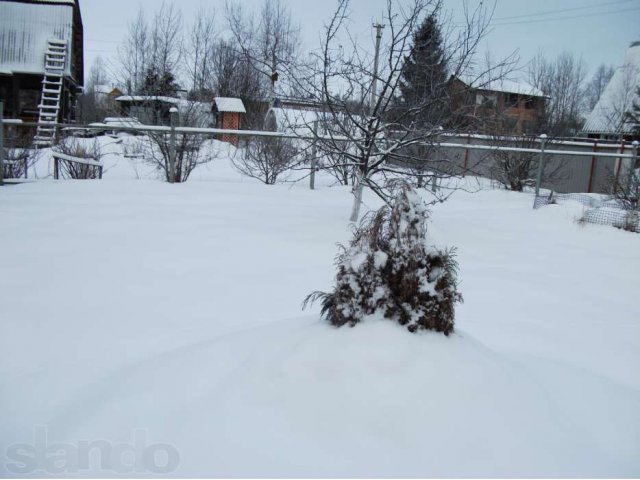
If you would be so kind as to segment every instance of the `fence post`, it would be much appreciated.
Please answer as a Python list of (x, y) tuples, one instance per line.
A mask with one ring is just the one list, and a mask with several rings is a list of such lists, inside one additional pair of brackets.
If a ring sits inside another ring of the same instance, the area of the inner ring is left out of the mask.
[(440, 146), (441, 140), (440, 133), (444, 130), (442, 126), (440, 126), (436, 129), (438, 130), (437, 139), (437, 145), (435, 150), (436, 162), (436, 168), (433, 169), (432, 174), (432, 193), (436, 194), (438, 185), (437, 180), (438, 180), (437, 169), (439, 165), (440, 157)]
[(594, 155), (592, 156), (589, 174), (588, 181), (587, 193), (591, 193), (592, 191), (593, 175), (595, 167), (596, 162), (596, 158), (595, 154), (597, 151), (597, 147), (598, 143), (597, 140), (594, 140), (593, 149)]
[(540, 134), (541, 143), (540, 154), (536, 180), (536, 188), (535, 193), (536, 199), (539, 195), (542, 178), (544, 162), (545, 142), (546, 144), (547, 134)]
[[(615, 176), (613, 188), (613, 194), (617, 193), (618, 186), (619, 182), (619, 177), (622, 161), (623, 163), (623, 158), (618, 158), (616, 159), (615, 168)], [(622, 138), (619, 152), (622, 156), (623, 155), (625, 151), (625, 140), (623, 139)]]
[(170, 126), (171, 130), (170, 135), (169, 158), (169, 183), (175, 183), (175, 170), (176, 148), (175, 116), (179, 110), (175, 107), (170, 108)]
[(312, 125), (313, 137), (313, 141), (311, 155), (312, 153), (311, 164), (310, 185), (310, 189), (314, 191), (315, 185), (315, 176), (317, 165), (317, 151), (316, 144), (317, 128), (318, 120), (314, 120)]
[(638, 154), (640, 142), (635, 139), (632, 143), (633, 156), (631, 159), (628, 178), (627, 183), (627, 191), (630, 192), (633, 185), (633, 181), (637, 164), (639, 160)]
[[(463, 178), (466, 176), (468, 165), (469, 149), (465, 147), (464, 156), (463, 172), (462, 176)], [(470, 142), (470, 140), (471, 134), (467, 134), (467, 146)]]
[(3, 102), (0, 98), (0, 186), (4, 185), (4, 135), (3, 114)]

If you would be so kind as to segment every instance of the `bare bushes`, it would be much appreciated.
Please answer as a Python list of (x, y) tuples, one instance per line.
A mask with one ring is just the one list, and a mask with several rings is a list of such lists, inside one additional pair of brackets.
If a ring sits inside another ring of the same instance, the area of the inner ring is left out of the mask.
[(236, 156), (232, 160), (235, 168), (243, 174), (261, 181), (266, 184), (275, 184), (281, 175), (301, 162), (300, 155), (300, 151), (292, 140), (284, 138), (268, 137), (257, 137), (249, 140), (245, 146), (237, 152)]
[(613, 199), (619, 208), (624, 211), (624, 221), (619, 225), (614, 225), (625, 230), (633, 232), (640, 233), (640, 168), (633, 168), (638, 166), (637, 164), (632, 166), (627, 176), (623, 179), (615, 179)]
[(8, 148), (4, 150), (4, 157), (3, 166), (4, 178), (8, 178), (12, 179), (25, 177), (28, 170), (35, 162), (37, 155), (37, 150), (26, 148)]
[[(537, 171), (541, 154), (528, 152), (497, 150), (491, 152), (492, 161), (490, 171), (491, 177), (508, 190), (522, 192), (526, 188), (535, 187)], [(494, 137), (491, 143), (496, 146), (503, 146), (506, 141), (506, 146), (524, 149), (540, 149), (539, 138), (533, 135), (524, 135), (515, 137)], [(561, 180), (564, 176), (564, 162), (551, 161), (547, 158), (543, 170), (542, 181), (546, 183)], [(551, 143), (547, 140), (547, 149)]]
[(634, 169), (623, 179), (614, 178), (614, 192), (613, 196), (615, 201), (620, 208), (627, 211), (640, 211), (640, 165)]
[[(65, 155), (95, 162), (100, 162), (102, 155), (99, 144), (96, 140), (91, 141), (83, 140), (72, 137), (65, 137), (54, 147), (54, 151)], [(62, 160), (59, 163), (59, 170), (56, 177), (74, 179), (96, 179), (101, 178), (102, 172), (102, 167), (98, 166)]]
[(172, 154), (170, 134), (162, 133), (149, 133), (134, 150), (144, 156), (145, 160), (159, 170), (167, 182), (174, 183), (185, 182), (196, 167), (209, 162), (217, 156), (216, 152), (212, 150), (211, 145), (203, 135), (191, 134), (176, 134), (175, 147), (175, 156), (173, 174), (173, 180), (171, 176), (171, 158)]
[(36, 161), (38, 157), (38, 150), (31, 148), (31, 139), (30, 137), (11, 128), (5, 128), (3, 166), (3, 177), (9, 179), (22, 178), (26, 178), (28, 170)]
[(463, 299), (457, 289), (457, 267), (453, 249), (442, 251), (426, 245), (426, 221), (428, 217), (427, 207), (417, 194), (406, 186), (400, 188), (391, 207), (384, 206), (378, 211), (363, 218), (348, 247), (341, 246), (341, 252), (336, 259), (338, 270), (333, 292), (314, 292), (305, 299), (304, 306), (320, 299), (322, 315), (334, 326), (355, 325), (366, 317), (377, 313), (406, 327), (412, 332), (422, 329), (439, 331), (447, 335), (454, 330), (454, 306)]

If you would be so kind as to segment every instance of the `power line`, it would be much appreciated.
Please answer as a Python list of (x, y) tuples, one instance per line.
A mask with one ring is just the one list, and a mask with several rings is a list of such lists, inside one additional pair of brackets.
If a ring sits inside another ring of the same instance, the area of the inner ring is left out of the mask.
[(508, 22), (492, 24), (493, 27), (497, 26), (501, 26), (523, 24), (546, 22), (556, 21), (563, 20), (570, 20), (589, 17), (609, 15), (622, 13), (634, 11), (639, 11), (640, 8), (629, 8), (631, 9), (626, 9), (614, 11), (592, 13), (586, 14), (552, 18), (544, 19), (536, 19), (524, 21)]
[(596, 8), (630, 2), (636, 0), (617, 0), (604, 3), (590, 5), (588, 6), (576, 7), (554, 10), (547, 11), (543, 12), (519, 15), (500, 17), (495, 18), (492, 20), (498, 21), (512, 19), (524, 18), (531, 17), (548, 15), (558, 13)]

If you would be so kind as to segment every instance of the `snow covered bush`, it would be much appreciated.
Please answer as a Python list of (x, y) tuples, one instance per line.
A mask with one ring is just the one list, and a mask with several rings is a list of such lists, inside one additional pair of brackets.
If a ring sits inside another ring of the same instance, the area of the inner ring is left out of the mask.
[(395, 196), (393, 204), (363, 218), (348, 247), (341, 246), (341, 251), (336, 260), (338, 270), (334, 289), (331, 293), (314, 292), (305, 299), (304, 306), (317, 300), (321, 300), (321, 313), (332, 325), (339, 326), (347, 324), (353, 326), (363, 320), (366, 316), (378, 313), (406, 327), (412, 332), (422, 329), (434, 330), (448, 335), (454, 329), (454, 305), (463, 299), (457, 290), (457, 264), (454, 259), (454, 249), (441, 251), (426, 245), (426, 223), (429, 213), (426, 205), (415, 191), (404, 185)]

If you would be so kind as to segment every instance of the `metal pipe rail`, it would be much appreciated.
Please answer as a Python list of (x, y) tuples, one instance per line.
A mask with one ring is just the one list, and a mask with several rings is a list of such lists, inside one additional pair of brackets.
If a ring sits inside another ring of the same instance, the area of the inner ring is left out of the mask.
[[(541, 153), (541, 149), (515, 147), (508, 147), (484, 145), (463, 144), (451, 143), (435, 143), (434, 146), (449, 148), (456, 148), (482, 150), (507, 151), (529, 153)], [(565, 155), (586, 156), (593, 157), (595, 153), (591, 151), (579, 152), (581, 151), (559, 150), (554, 150), (544, 149), (545, 154), (560, 155)], [(601, 157), (628, 158), (635, 158), (634, 154), (614, 153), (604, 153), (598, 152), (594, 156)]]

